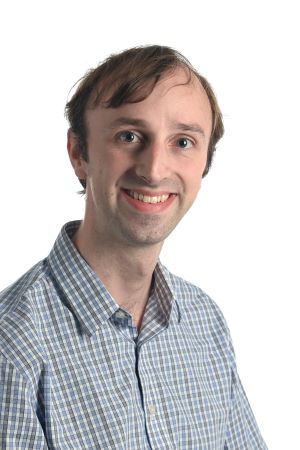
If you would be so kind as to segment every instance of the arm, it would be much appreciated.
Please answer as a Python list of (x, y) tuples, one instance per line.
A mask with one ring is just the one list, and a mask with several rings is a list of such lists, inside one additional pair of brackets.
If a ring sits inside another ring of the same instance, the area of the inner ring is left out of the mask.
[(38, 419), (35, 409), (35, 403), (32, 392), (23, 376), (19, 374), (15, 367), (0, 354), (0, 448), (4, 450), (12, 449), (16, 450), (20, 449), (25, 450), (44, 450), (48, 449), (41, 424)]
[(231, 406), (228, 419), (228, 425), (224, 450), (267, 450), (267, 446), (264, 442), (259, 430), (244, 390), (239, 378), (236, 368), (234, 353), (232, 345), (230, 340), (230, 347), (231, 359), (233, 364), (232, 371), (231, 400)]

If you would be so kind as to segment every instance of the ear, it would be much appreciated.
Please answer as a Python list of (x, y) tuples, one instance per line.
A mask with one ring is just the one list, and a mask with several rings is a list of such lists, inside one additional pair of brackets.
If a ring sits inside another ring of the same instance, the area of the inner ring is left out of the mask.
[(67, 139), (67, 146), (69, 157), (75, 173), (79, 180), (86, 180), (87, 176), (86, 167), (86, 162), (83, 158), (78, 145), (78, 142), (76, 134), (70, 129), (68, 130)]

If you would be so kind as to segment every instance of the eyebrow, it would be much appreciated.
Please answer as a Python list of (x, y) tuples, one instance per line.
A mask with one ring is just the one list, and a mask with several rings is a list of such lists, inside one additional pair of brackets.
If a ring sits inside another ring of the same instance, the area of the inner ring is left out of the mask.
[[(126, 125), (139, 126), (145, 128), (147, 127), (147, 122), (141, 119), (134, 118), (128, 117), (120, 117), (118, 118), (112, 122), (109, 128), (116, 128), (121, 125)], [(185, 123), (179, 122), (173, 121), (175, 122), (171, 122), (172, 127), (175, 129), (182, 131), (189, 131), (201, 134), (205, 138), (205, 134), (202, 127), (197, 123)]]
[(136, 119), (128, 117), (120, 117), (112, 122), (109, 128), (116, 128), (121, 125), (128, 125), (145, 127), (147, 126), (147, 122), (141, 119)]
[(198, 133), (202, 135), (203, 136), (205, 136), (205, 134), (202, 128), (199, 124), (195, 123), (188, 123), (174, 122), (173, 124), (174, 128), (178, 129), (182, 131), (190, 131)]

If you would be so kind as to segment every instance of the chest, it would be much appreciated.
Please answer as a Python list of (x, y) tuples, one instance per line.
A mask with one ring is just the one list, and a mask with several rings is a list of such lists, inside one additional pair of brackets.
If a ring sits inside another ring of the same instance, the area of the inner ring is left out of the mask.
[(161, 449), (215, 449), (222, 448), (221, 443), (224, 438), (230, 395), (230, 368), (224, 355), (214, 348), (188, 336), (178, 328), (175, 334), (166, 329), (139, 345), (115, 328), (108, 326), (106, 330), (102, 329), (91, 339), (76, 339), (71, 346), (66, 337), (55, 342), (49, 340), (47, 344), (47, 370), (41, 388), (40, 396), (44, 405), (44, 425), (49, 440), (53, 447), (59, 442), (60, 448)]

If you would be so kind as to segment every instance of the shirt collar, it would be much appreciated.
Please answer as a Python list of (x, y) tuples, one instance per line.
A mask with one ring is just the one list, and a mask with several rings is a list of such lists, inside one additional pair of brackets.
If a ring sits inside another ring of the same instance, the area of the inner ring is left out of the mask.
[[(66, 224), (62, 229), (47, 259), (54, 283), (59, 291), (63, 301), (76, 317), (82, 330), (91, 336), (99, 327), (103, 323), (109, 319), (119, 308), (119, 307), (96, 274), (81, 256), (72, 241), (71, 238), (80, 225), (80, 221), (74, 221)], [(168, 322), (171, 315), (173, 301), (176, 297), (176, 288), (172, 280), (172, 276), (159, 261), (154, 271), (155, 287), (155, 295), (157, 299), (158, 305)], [(176, 302), (175, 314), (178, 320), (180, 319), (178, 302)]]
[(63, 297), (63, 300), (71, 310), (79, 321), (82, 330), (91, 335), (95, 332), (102, 323), (109, 319), (114, 312), (119, 308), (99, 278), (87, 263), (81, 256), (72, 242), (71, 238), (80, 225), (80, 221), (74, 221), (66, 224), (61, 231), (48, 258), (49, 267), (54, 277), (54, 281)]
[(180, 319), (180, 314), (179, 305), (176, 299), (177, 297), (177, 292), (176, 285), (174, 282), (173, 277), (168, 270), (164, 267), (160, 261), (159, 261), (155, 268), (154, 275), (155, 284), (154, 287), (154, 291), (156, 299), (158, 306), (163, 314), (167, 323), (169, 323), (174, 317), (178, 322)]

